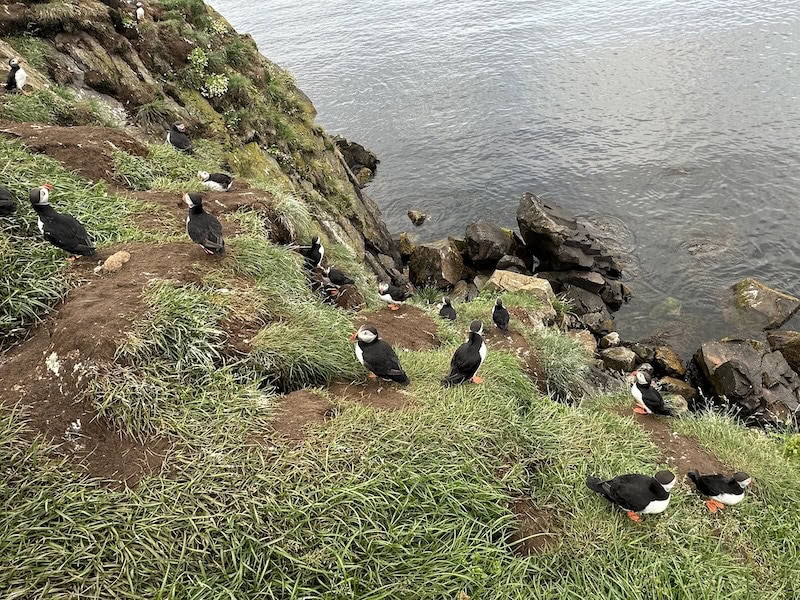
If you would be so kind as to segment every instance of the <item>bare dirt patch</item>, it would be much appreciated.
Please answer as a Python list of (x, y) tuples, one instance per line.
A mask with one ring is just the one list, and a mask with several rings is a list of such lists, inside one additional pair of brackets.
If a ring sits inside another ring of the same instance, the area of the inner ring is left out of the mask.
[(696, 441), (691, 438), (675, 432), (669, 427), (669, 417), (657, 417), (633, 413), (630, 407), (623, 408), (619, 407), (613, 411), (622, 416), (632, 415), (637, 423), (648, 433), (655, 444), (660, 449), (665, 462), (683, 476), (691, 470), (697, 470), (703, 473), (724, 473), (730, 471), (717, 457), (702, 448)]
[(63, 127), (39, 124), (2, 121), (0, 125), (0, 134), (7, 137), (19, 139), (31, 150), (49, 156), (62, 163), (69, 169), (74, 170), (87, 179), (114, 183), (114, 164), (113, 151), (118, 149), (137, 156), (147, 156), (146, 146), (122, 130), (110, 128), (87, 126), (77, 126)]
[(517, 519), (516, 527), (509, 537), (509, 542), (513, 547), (515, 553), (524, 556), (530, 556), (543, 552), (557, 543), (560, 533), (560, 520), (556, 511), (549, 508), (537, 508), (530, 498), (519, 498), (509, 503), (509, 509), (513, 512)]
[[(117, 432), (111, 425), (98, 417), (86, 390), (101, 364), (113, 361), (117, 346), (136, 319), (144, 314), (146, 308), (141, 298), (142, 289), (154, 278), (192, 282), (198, 279), (195, 267), (198, 257), (190, 243), (172, 243), (159, 245), (129, 244), (99, 251), (96, 259), (80, 259), (72, 266), (72, 274), (81, 279), (81, 284), (70, 292), (66, 300), (47, 321), (33, 331), (29, 339), (0, 358), (0, 401), (4, 407), (20, 406), (32, 437), (38, 434), (59, 445), (59, 450), (75, 461), (79, 468), (91, 475), (132, 486), (145, 474), (159, 468), (169, 447), (167, 441), (154, 439), (142, 444)], [(99, 277), (91, 271), (94, 266), (118, 250), (127, 250), (132, 257), (119, 271)], [(72, 429), (80, 418), (80, 431)]]
[(331, 384), (329, 390), (332, 395), (369, 406), (377, 409), (391, 411), (406, 409), (414, 404), (414, 397), (399, 385), (377, 379), (371, 378), (366, 383), (351, 383), (339, 382)]
[(286, 395), (278, 408), (280, 414), (272, 423), (275, 432), (287, 440), (296, 442), (305, 439), (309, 425), (320, 425), (330, 418), (331, 412), (331, 403), (323, 397), (312, 392), (301, 390)]
[(437, 325), (427, 314), (414, 306), (402, 305), (398, 311), (392, 311), (387, 308), (376, 312), (360, 314), (354, 318), (356, 327), (366, 323), (373, 325), (377, 328), (381, 337), (392, 346), (414, 351), (425, 350), (440, 347), (440, 341), (437, 335)]

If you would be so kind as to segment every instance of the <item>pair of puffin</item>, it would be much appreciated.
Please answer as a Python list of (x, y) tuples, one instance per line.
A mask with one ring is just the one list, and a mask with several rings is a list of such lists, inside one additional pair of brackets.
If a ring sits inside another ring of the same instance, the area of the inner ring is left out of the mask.
[(11, 58), (8, 63), (10, 68), (7, 78), (5, 90), (10, 93), (22, 92), (27, 82), (28, 75), (26, 71), (21, 67), (17, 58)]
[[(676, 482), (676, 477), (669, 471), (661, 470), (654, 477), (638, 474), (626, 474), (605, 481), (593, 476), (587, 477), (586, 484), (589, 489), (600, 495), (617, 507), (624, 511), (630, 519), (637, 522), (641, 520), (640, 515), (659, 514), (666, 510), (670, 501), (670, 493)], [(743, 472), (737, 472), (731, 477), (718, 474), (701, 475), (697, 470), (687, 474), (699, 493), (709, 499), (704, 502), (710, 512), (714, 513), (728, 505), (737, 505), (743, 500), (746, 488), (751, 484), (751, 477)]]
[(388, 308), (394, 311), (399, 310), (401, 304), (412, 295), (408, 285), (404, 287), (396, 286), (392, 284), (384, 282), (381, 282), (378, 287), (379, 298), (388, 304)]
[(316, 271), (323, 277), (326, 282), (337, 288), (347, 285), (354, 285), (355, 281), (342, 271), (331, 266), (323, 267), (322, 264), (325, 254), (325, 249), (319, 236), (313, 236), (310, 247), (301, 248), (301, 253), (304, 257), (305, 267), (311, 271)]
[(634, 408), (634, 412), (645, 415), (673, 416), (673, 413), (665, 403), (660, 393), (652, 384), (653, 368), (649, 363), (645, 363), (639, 367), (639, 369), (631, 374), (634, 378), (630, 391), (636, 403)]

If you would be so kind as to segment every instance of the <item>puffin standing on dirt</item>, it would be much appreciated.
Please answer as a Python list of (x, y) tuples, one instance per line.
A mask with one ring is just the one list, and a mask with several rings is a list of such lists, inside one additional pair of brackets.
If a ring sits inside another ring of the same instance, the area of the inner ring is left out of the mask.
[(672, 413), (665, 403), (659, 391), (652, 386), (652, 376), (649, 371), (641, 368), (634, 373), (635, 379), (631, 388), (631, 394), (637, 403), (633, 410), (638, 414), (668, 416), (672, 416)]
[(479, 320), (474, 320), (470, 325), (468, 339), (456, 351), (452, 358), (450, 374), (442, 380), (442, 386), (451, 386), (460, 384), (470, 381), (477, 384), (483, 383), (483, 379), (475, 375), (485, 360), (487, 353), (487, 349), (483, 339), (483, 323)]
[(665, 511), (669, 504), (670, 498), (670, 493), (676, 482), (675, 476), (669, 471), (663, 470), (656, 473), (655, 477), (637, 474), (625, 474), (606, 481), (593, 476), (588, 476), (586, 480), (587, 487), (624, 511), (630, 519), (636, 522), (641, 521), (640, 514), (659, 514)]
[(366, 324), (361, 326), (355, 334), (351, 337), (351, 341), (356, 341), (355, 354), (359, 362), (371, 372), (370, 377), (375, 377), (385, 380), (407, 385), (411, 382), (405, 373), (393, 348), (380, 337), (377, 330), (374, 326)]
[(167, 136), (167, 142), (173, 146), (176, 149), (187, 154), (193, 154), (193, 146), (191, 141), (186, 132), (186, 126), (181, 123), (174, 123), (170, 131)]
[(728, 505), (737, 505), (742, 501), (745, 495), (745, 489), (751, 484), (751, 478), (747, 473), (737, 472), (731, 477), (719, 474), (702, 475), (697, 471), (690, 471), (688, 476), (699, 493), (708, 498), (705, 504), (710, 512), (714, 513)]
[(302, 253), (305, 258), (305, 264), (308, 269), (320, 268), (325, 253), (325, 249), (321, 242), (320, 237), (314, 236), (312, 239), (311, 246), (303, 249)]
[(13, 215), (16, 211), (17, 207), (15, 199), (12, 193), (6, 188), (0, 185), (0, 216), (8, 216)]
[(197, 193), (185, 193), (183, 198), (189, 208), (186, 224), (187, 232), (191, 240), (202, 246), (206, 254), (224, 255), (224, 243), (222, 227), (217, 217), (205, 211), (202, 204), (202, 196)]
[(492, 319), (496, 326), (503, 332), (508, 332), (508, 328), (510, 317), (508, 310), (504, 306), (502, 298), (498, 298), (492, 312)]
[(96, 250), (84, 226), (71, 215), (59, 213), (49, 205), (49, 193), (52, 187), (49, 183), (40, 187), (31, 189), (29, 195), (31, 203), (38, 217), (38, 227), (45, 240), (57, 247), (71, 254), (68, 260), (74, 260), (81, 256), (94, 256)]
[(408, 289), (382, 282), (378, 286), (379, 297), (381, 300), (389, 304), (389, 309), (394, 311), (399, 310), (400, 306), (410, 295)]
[(8, 63), (10, 67), (10, 70), (7, 78), (6, 87), (6, 92), (22, 92), (27, 82), (27, 72), (21, 67), (17, 58), (11, 58)]
[(440, 317), (448, 320), (455, 321), (458, 315), (452, 305), (450, 297), (443, 297), (443, 303), (439, 311), (439, 315)]
[(230, 191), (233, 183), (233, 177), (223, 173), (211, 173), (203, 171), (199, 171), (197, 174), (198, 178), (205, 187), (212, 191), (225, 192)]

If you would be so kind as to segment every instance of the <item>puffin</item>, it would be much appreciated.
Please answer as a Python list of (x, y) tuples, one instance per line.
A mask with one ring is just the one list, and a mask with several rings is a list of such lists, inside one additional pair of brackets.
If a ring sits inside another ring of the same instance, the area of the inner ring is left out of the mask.
[(138, 23), (144, 20), (145, 15), (145, 11), (142, 2), (137, 2), (136, 5), (136, 10), (135, 15)]
[(332, 284), (338, 287), (341, 287), (345, 285), (354, 285), (355, 281), (348, 276), (342, 271), (332, 267), (328, 267), (322, 269), (325, 276)]
[(398, 358), (391, 346), (380, 337), (376, 328), (368, 323), (361, 326), (355, 334), (351, 337), (351, 341), (355, 341), (355, 354), (359, 362), (371, 372), (370, 377), (395, 382), (405, 386), (409, 384), (410, 380), (403, 370)]
[(745, 495), (745, 489), (751, 484), (751, 478), (747, 473), (737, 472), (731, 477), (719, 474), (701, 475), (697, 470), (688, 472), (688, 476), (699, 493), (708, 498), (705, 504), (710, 512), (714, 513), (728, 505), (737, 505), (742, 501)]
[(305, 266), (310, 269), (320, 268), (324, 256), (325, 250), (318, 235), (312, 238), (311, 246), (303, 249), (302, 252), (305, 258)]
[(186, 132), (186, 126), (181, 123), (174, 123), (170, 131), (167, 136), (167, 142), (180, 151), (189, 154), (193, 154), (193, 146), (191, 141)]
[(445, 296), (441, 307), (439, 311), (439, 315), (440, 317), (448, 320), (455, 321), (457, 317), (457, 313), (453, 307), (450, 298)]
[(389, 304), (389, 309), (394, 311), (399, 310), (400, 306), (410, 295), (409, 291), (405, 288), (404, 288), (386, 283), (380, 283), (378, 289), (380, 299)]
[(638, 414), (651, 415), (672, 416), (670, 409), (666, 406), (660, 393), (656, 388), (652, 386), (652, 378), (651, 371), (640, 369), (633, 373), (635, 380), (631, 388), (631, 394), (637, 403), (633, 410)]
[(476, 373), (485, 360), (487, 353), (487, 349), (483, 339), (483, 323), (479, 320), (473, 320), (470, 325), (468, 339), (456, 351), (452, 358), (450, 374), (441, 381), (442, 385), (447, 387), (464, 383), (468, 381), (478, 384), (483, 383), (483, 379), (477, 376)]
[(189, 208), (186, 224), (187, 232), (191, 240), (203, 247), (204, 251), (208, 254), (224, 255), (224, 243), (222, 226), (216, 216), (206, 212), (203, 208), (201, 194), (195, 193), (185, 193), (183, 198)]
[(233, 177), (223, 173), (211, 173), (204, 171), (199, 171), (197, 174), (198, 178), (205, 187), (212, 191), (225, 192), (230, 191), (233, 183)]
[(16, 212), (17, 205), (13, 195), (6, 187), (0, 186), (0, 216), (10, 216)]
[(10, 67), (10, 70), (7, 78), (6, 87), (6, 92), (22, 92), (27, 82), (27, 72), (21, 67), (17, 58), (11, 58), (8, 63)]
[(676, 482), (675, 475), (665, 469), (656, 473), (654, 477), (638, 474), (626, 474), (604, 481), (594, 476), (588, 476), (586, 480), (587, 487), (624, 511), (630, 519), (636, 522), (641, 521), (640, 514), (659, 514), (665, 511), (670, 501), (670, 492)]
[(45, 240), (72, 255), (68, 260), (74, 260), (80, 256), (94, 256), (96, 250), (85, 228), (79, 221), (69, 214), (63, 214), (58, 212), (49, 205), (49, 193), (53, 186), (48, 183), (40, 187), (31, 189), (29, 193), (30, 200), (38, 218), (38, 227)]
[(498, 298), (492, 312), (492, 319), (496, 326), (503, 332), (508, 332), (508, 326), (510, 318), (509, 312), (505, 307), (501, 298)]

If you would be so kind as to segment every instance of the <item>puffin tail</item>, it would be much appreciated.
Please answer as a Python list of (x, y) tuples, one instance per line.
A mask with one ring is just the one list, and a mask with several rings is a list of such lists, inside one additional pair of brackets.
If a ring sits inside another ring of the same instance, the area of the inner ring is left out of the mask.
[(601, 495), (605, 497), (606, 495), (605, 482), (598, 478), (594, 476), (589, 475), (586, 479), (586, 484), (588, 488), (596, 493)]
[(453, 374), (452, 373), (441, 380), (441, 385), (444, 387), (450, 387), (464, 383), (465, 380), (463, 376), (457, 373)]

